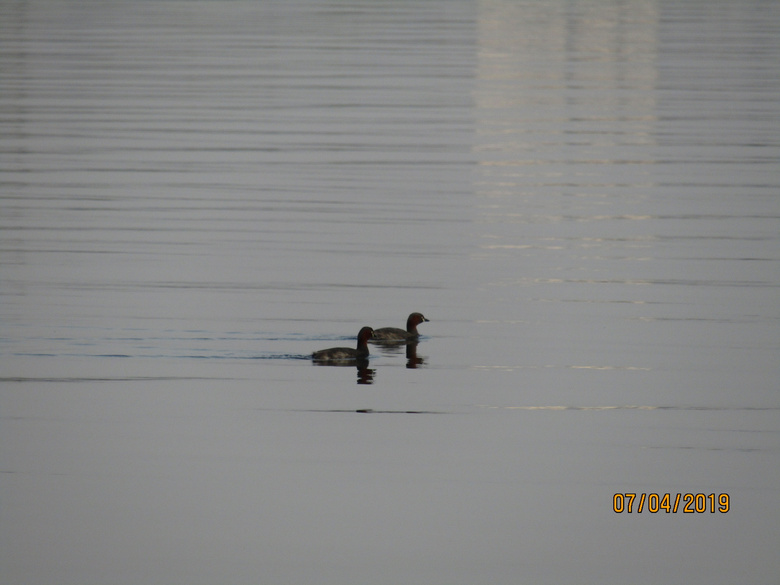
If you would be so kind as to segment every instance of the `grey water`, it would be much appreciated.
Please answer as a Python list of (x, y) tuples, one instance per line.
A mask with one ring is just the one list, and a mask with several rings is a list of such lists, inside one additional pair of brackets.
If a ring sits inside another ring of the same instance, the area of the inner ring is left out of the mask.
[[(93, 2), (17, 0), (0, 3), (0, 582), (34, 584), (540, 584), (770, 584), (780, 575), (780, 32), (780, 3), (763, 1), (467, 0), (332, 1), (164, 0)], [(419, 343), (408, 347), (372, 347), (368, 367), (319, 367), (308, 358), (313, 350), (353, 344), (362, 325), (402, 327), (412, 310), (426, 314)], [(728, 494), (728, 510), (615, 512), (616, 494)]]

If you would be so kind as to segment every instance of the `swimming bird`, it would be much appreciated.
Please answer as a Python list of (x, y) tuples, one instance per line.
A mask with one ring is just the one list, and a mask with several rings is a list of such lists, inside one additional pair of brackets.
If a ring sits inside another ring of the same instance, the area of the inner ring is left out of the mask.
[(419, 312), (415, 312), (410, 314), (407, 320), (406, 330), (398, 328), (390, 327), (375, 329), (372, 338), (372, 342), (393, 341), (408, 341), (415, 340), (420, 336), (417, 330), (417, 326), (421, 323), (430, 321)]
[(370, 327), (362, 327), (357, 336), (357, 347), (354, 349), (346, 347), (337, 347), (315, 351), (312, 355), (312, 359), (316, 362), (340, 362), (364, 360), (368, 358), (369, 354), (367, 343), (375, 331)]

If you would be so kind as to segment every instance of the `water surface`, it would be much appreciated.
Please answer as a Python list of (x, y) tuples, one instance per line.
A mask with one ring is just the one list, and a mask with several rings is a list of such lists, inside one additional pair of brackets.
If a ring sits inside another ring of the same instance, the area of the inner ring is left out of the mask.
[[(32, 583), (659, 583), (770, 583), (777, 575), (780, 398), (778, 394), (779, 182), (780, 12), (774, 3), (579, 1), (246, 2), (242, 1), (63, 3), (33, 0), (5, 4), (0, 15), (0, 570), (2, 581)], [(360, 326), (401, 326), (412, 310), (430, 318), (415, 349), (375, 347), (367, 369), (313, 366), (307, 355), (319, 348), (353, 344)], [(730, 512), (615, 514), (614, 493), (730, 494)]]

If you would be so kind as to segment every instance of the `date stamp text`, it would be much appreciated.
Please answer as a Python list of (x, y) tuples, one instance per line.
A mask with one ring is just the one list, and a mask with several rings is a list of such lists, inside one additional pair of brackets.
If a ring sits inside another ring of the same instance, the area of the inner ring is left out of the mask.
[(693, 493), (678, 494), (636, 493), (616, 493), (613, 497), (613, 512), (618, 513), (639, 513), (648, 512), (653, 514), (661, 512), (668, 513), (686, 513), (690, 514), (697, 513), (727, 513), (730, 509), (730, 496), (726, 493), (715, 494)]

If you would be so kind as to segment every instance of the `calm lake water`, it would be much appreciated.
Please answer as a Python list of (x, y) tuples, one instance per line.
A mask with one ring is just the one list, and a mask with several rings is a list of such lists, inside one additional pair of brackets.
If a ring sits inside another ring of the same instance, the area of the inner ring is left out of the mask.
[[(142, 1), (82, 2), (19, 0), (0, 4), (0, 582), (33, 584), (247, 584), (770, 584), (780, 575), (780, 31), (780, 2), (645, 0)], [(314, 366), (308, 357), (314, 349), (352, 344), (362, 325), (402, 327), (412, 310), (428, 316), (417, 347), (373, 348), (368, 368)], [(642, 494), (704, 494), (693, 513), (636, 510)], [(633, 512), (614, 512), (615, 494), (638, 493)]]

